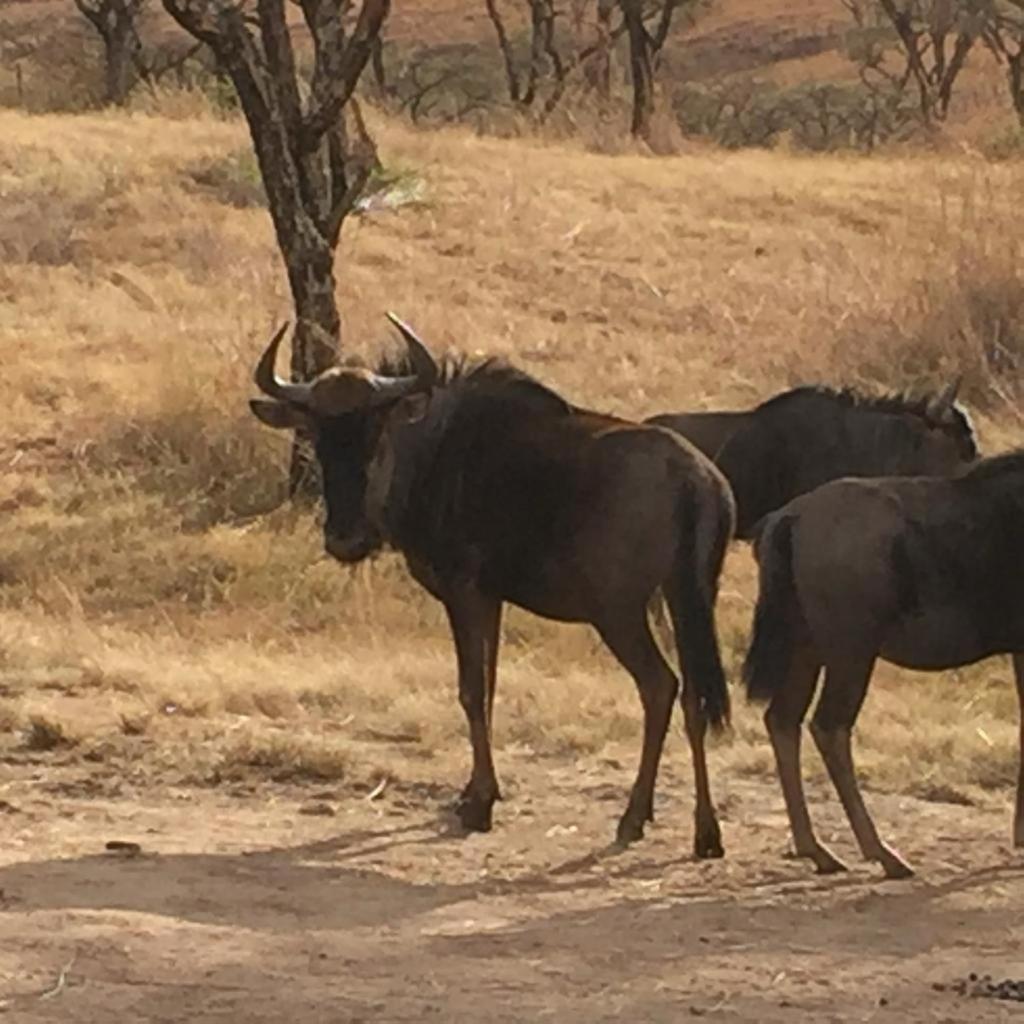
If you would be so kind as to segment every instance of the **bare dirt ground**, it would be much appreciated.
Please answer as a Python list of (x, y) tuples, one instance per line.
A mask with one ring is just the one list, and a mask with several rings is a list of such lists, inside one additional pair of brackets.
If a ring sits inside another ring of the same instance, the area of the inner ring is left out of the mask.
[[(721, 862), (691, 860), (688, 777), (676, 762), (665, 766), (657, 823), (642, 844), (616, 856), (607, 847), (633, 766), (608, 757), (577, 762), (531, 758), (504, 751), (501, 760), (506, 789), (492, 834), (460, 837), (445, 814), (449, 790), (391, 784), (374, 800), (311, 783), (298, 786), (259, 781), (201, 789), (156, 781), (136, 789), (117, 769), (54, 754), (8, 759), (0, 773), (0, 1008), (17, 1021), (461, 1021), (674, 1021), (697, 1017), (723, 1021), (997, 1021), (1022, 1019), (1022, 1004), (961, 997), (932, 987), (970, 973), (1024, 977), (1024, 861), (1008, 847), (1009, 810), (998, 801), (967, 807), (871, 793), (880, 824), (920, 871), (910, 883), (881, 882), (874, 868), (857, 864), (833, 801), (819, 784), (809, 792), (822, 831), (851, 861), (850, 874), (823, 880), (784, 855), (787, 837), (779, 795), (766, 781), (717, 779), (728, 853)], [(140, 843), (138, 855), (107, 852), (110, 839)]]

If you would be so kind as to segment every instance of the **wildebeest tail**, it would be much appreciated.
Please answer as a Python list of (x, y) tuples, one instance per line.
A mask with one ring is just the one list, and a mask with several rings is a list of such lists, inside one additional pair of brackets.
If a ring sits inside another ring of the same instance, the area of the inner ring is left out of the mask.
[(682, 565), (676, 575), (669, 599), (681, 665), (686, 678), (692, 682), (709, 723), (716, 729), (721, 729), (730, 719), (729, 695), (716, 632), (715, 609), (719, 578), (727, 549), (733, 534), (735, 513), (731, 495), (723, 481), (722, 491), (715, 495), (719, 500), (698, 503), (696, 517), (690, 516), (691, 528), (683, 538), (684, 546)]
[(759, 589), (753, 624), (753, 637), (744, 663), (743, 674), (748, 700), (765, 702), (770, 700), (784, 683), (788, 672), (795, 630), (798, 624), (798, 612), (793, 574), (793, 534), (794, 516), (770, 517), (762, 523), (754, 547), (759, 569)]

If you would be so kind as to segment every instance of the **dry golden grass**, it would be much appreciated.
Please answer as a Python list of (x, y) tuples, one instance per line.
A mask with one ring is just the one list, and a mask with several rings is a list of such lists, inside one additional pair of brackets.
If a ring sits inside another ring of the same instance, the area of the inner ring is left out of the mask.
[[(392, 556), (348, 573), (322, 557), (316, 522), (278, 504), (286, 441), (259, 427), (246, 410), (252, 360), (289, 305), (267, 214), (209, 185), (211, 167), (231, 177), (248, 142), (242, 126), (181, 109), (172, 115), (37, 117), (1, 112), (0, 323), (6, 364), (0, 383), (0, 728), (10, 744), (62, 746), (100, 760), (132, 752), (132, 770), (176, 771), (195, 781), (287, 772), (367, 787), (386, 773), (410, 781), (455, 781), (466, 752), (450, 645), (440, 609), (410, 584)], [(1024, 272), (1012, 228), (1024, 194), (1021, 168), (965, 157), (862, 160), (701, 151), (670, 159), (586, 155), (580, 146), (476, 139), (466, 131), (424, 133), (380, 122), (375, 126), (385, 161), (412, 169), (427, 182), (428, 204), (351, 221), (337, 265), (347, 344), (370, 353), (387, 340), (382, 311), (399, 310), (437, 347), (506, 354), (580, 403), (635, 417), (662, 410), (747, 404), (798, 380), (899, 387), (934, 385), (962, 369), (989, 449), (1020, 440), (1014, 367), (1024, 353)], [(883, 669), (862, 718), (861, 763), (873, 783), (949, 797), (1008, 784), (1014, 772), (1016, 726), (1006, 664), (995, 661), (965, 673), (923, 678)], [(638, 745), (640, 714), (632, 686), (589, 632), (512, 613), (505, 626), (497, 740), (547, 754), (586, 755)], [(753, 594), (750, 556), (737, 550), (723, 586), (720, 631), (733, 674), (744, 649)], [(755, 714), (740, 707), (734, 732), (715, 746), (718, 772), (767, 773), (771, 757)]]

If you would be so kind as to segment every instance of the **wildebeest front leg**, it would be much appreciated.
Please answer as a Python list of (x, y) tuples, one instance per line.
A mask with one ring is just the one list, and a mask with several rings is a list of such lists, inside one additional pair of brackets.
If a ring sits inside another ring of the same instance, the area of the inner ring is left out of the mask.
[(463, 827), (476, 831), (490, 831), (493, 804), (500, 796), (494, 768), (490, 739), (489, 700), (492, 696), (501, 607), (500, 603), (473, 592), (462, 593), (455, 599), (445, 603), (456, 646), (458, 665), (459, 700), (466, 714), (472, 751), (472, 767), (469, 780), (461, 795), (457, 809)]
[(1019, 771), (1014, 822), (1014, 845), (1019, 848), (1024, 846), (1024, 653), (1013, 655), (1013, 665), (1019, 705), (1020, 723)]
[(620, 820), (617, 831), (617, 842), (628, 844), (643, 837), (644, 824), (653, 818), (654, 787), (663, 746), (678, 688), (678, 682), (659, 650), (650, 632), (646, 616), (646, 609), (641, 607), (636, 616), (627, 616), (611, 624), (597, 626), (601, 637), (619, 661), (633, 677), (638, 689), (644, 712), (643, 744), (638, 772), (625, 812)]
[(488, 729), (488, 735), (493, 738), (493, 726), (494, 704), (496, 689), (496, 677), (502, 607), (498, 602), (494, 611), (493, 621), (488, 623), (489, 636), (485, 639), (487, 649), (486, 654), (487, 690), (486, 710)]

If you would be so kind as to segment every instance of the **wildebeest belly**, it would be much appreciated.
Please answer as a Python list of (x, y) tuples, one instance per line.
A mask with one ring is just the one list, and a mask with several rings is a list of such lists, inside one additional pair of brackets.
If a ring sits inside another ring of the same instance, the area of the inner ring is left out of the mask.
[(482, 568), (481, 583), (485, 591), (543, 617), (570, 622), (593, 621), (610, 607), (642, 608), (664, 578), (676, 540), (673, 526), (654, 523), (655, 516), (616, 528), (616, 519), (624, 518), (625, 510), (612, 510), (603, 515), (596, 511), (592, 520), (580, 522), (573, 533), (560, 536), (554, 529), (544, 535), (543, 542), (533, 547), (516, 544), (493, 548)]
[(982, 528), (971, 528), (960, 518), (930, 531), (918, 522), (897, 538), (891, 549), (899, 612), (887, 628), (882, 657), (908, 667), (938, 669), (967, 665), (991, 655), (1024, 650), (1024, 592), (1015, 563), (1015, 545), (993, 544)]
[(1024, 614), (1012, 608), (995, 611), (986, 619), (959, 604), (943, 602), (898, 618), (888, 629), (880, 653), (884, 659), (904, 667), (922, 670), (939, 670), (965, 666), (995, 654), (1024, 651)]
[(994, 653), (991, 640), (982, 635), (971, 621), (964, 616), (962, 610), (955, 607), (945, 606), (930, 609), (926, 612), (903, 618), (890, 626), (880, 652), (883, 659), (904, 667), (921, 670), (934, 670), (947, 669), (970, 664)]
[(595, 621), (623, 609), (642, 608), (674, 565), (681, 538), (681, 503), (685, 492), (682, 477), (694, 458), (668, 432), (632, 429), (587, 444), (584, 456), (555, 465), (538, 462), (506, 475), (487, 491), (486, 513), (475, 518), (487, 527), (480, 532), (481, 586), (493, 595), (549, 618), (565, 621)]

